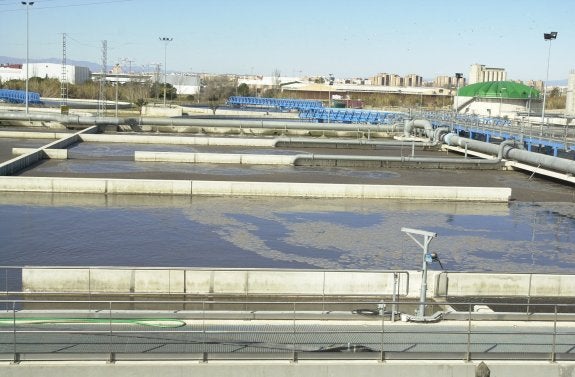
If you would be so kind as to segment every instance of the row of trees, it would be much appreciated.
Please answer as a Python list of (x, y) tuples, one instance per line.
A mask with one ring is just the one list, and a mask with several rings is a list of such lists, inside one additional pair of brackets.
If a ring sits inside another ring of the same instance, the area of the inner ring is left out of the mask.
[[(139, 99), (155, 99), (163, 98), (163, 84), (159, 83), (142, 83), (130, 82), (118, 86), (108, 83), (104, 86), (105, 96), (108, 99), (115, 99), (117, 93), (119, 101), (126, 101), (134, 103)], [(34, 77), (29, 79), (28, 87), (30, 91), (39, 93), (41, 97), (50, 98), (59, 98), (61, 95), (61, 86), (59, 80), (51, 78), (44, 78)], [(77, 85), (67, 85), (68, 98), (77, 99), (98, 99), (100, 94), (100, 82), (96, 81), (88, 81)], [(8, 89), (21, 90), (25, 89), (25, 80), (10, 80), (0, 84), (0, 88)], [(171, 84), (166, 84), (166, 95), (168, 99), (173, 100), (177, 98), (177, 93), (175, 88)]]
[[(238, 85), (237, 80), (231, 77), (223, 76), (204, 77), (201, 81), (200, 95), (178, 96), (176, 88), (170, 84), (166, 84), (166, 99), (172, 102), (176, 101), (181, 103), (191, 101), (209, 106), (215, 114), (216, 110), (232, 95), (246, 96), (281, 97), (282, 94), (278, 87), (265, 90), (263, 93), (259, 93), (244, 83)], [(105, 98), (109, 100), (118, 98), (119, 101), (129, 102), (140, 108), (151, 100), (162, 100), (164, 93), (164, 84), (156, 82), (130, 82), (117, 86), (108, 83), (104, 86)], [(363, 94), (362, 98), (366, 106), (375, 108), (396, 107), (400, 106), (411, 107), (421, 106), (425, 107), (442, 108), (449, 105), (448, 100), (441, 96), (421, 96), (394, 94), (373, 94)], [(60, 80), (55, 79), (34, 77), (29, 80), (29, 90), (39, 93), (41, 97), (54, 98), (59, 98), (61, 94)], [(100, 81), (89, 81), (78, 85), (67, 85), (68, 98), (77, 99), (89, 99), (98, 100), (100, 93)], [(546, 102), (546, 109), (558, 109), (565, 108), (566, 98), (556, 88), (550, 92)], [(25, 80), (9, 80), (0, 84), (0, 88), (20, 90), (25, 90)]]
[[(166, 99), (172, 102), (176, 101), (180, 103), (191, 101), (210, 106), (214, 113), (226, 101), (229, 96), (236, 95), (248, 96), (254, 94), (246, 84), (237, 85), (237, 81), (227, 76), (215, 76), (202, 79), (200, 95), (178, 96), (176, 88), (169, 83), (165, 83)], [(117, 86), (108, 82), (103, 87), (104, 95), (107, 100), (116, 99), (132, 103), (140, 107), (153, 100), (163, 100), (164, 92), (164, 83), (154, 82), (129, 82)], [(42, 98), (59, 98), (61, 94), (61, 87), (59, 79), (34, 77), (29, 79), (29, 91), (39, 93)], [(70, 99), (90, 99), (95, 100), (99, 99), (101, 87), (99, 81), (88, 81), (75, 85), (69, 84), (66, 90)], [(0, 88), (18, 90), (25, 90), (25, 80), (10, 80), (5, 82), (0, 82)]]

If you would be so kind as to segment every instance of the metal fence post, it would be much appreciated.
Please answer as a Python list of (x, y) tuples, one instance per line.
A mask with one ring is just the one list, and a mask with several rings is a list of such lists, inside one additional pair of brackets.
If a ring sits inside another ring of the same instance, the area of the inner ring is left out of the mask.
[(551, 358), (550, 362), (555, 362), (556, 360), (556, 347), (557, 327), (557, 321), (558, 311), (557, 304), (555, 304), (554, 307), (554, 321), (553, 336), (552, 349)]
[(206, 310), (205, 305), (206, 307), (206, 303), (205, 299), (203, 300), (202, 301), (202, 336), (201, 334), (202, 340), (202, 346), (203, 360), (201, 361), (205, 362), (207, 361), (206, 340)]
[(296, 302), (294, 302), (293, 305), (293, 340), (292, 338), (293, 345), (292, 362), (296, 362), (298, 361), (296, 347)]
[[(380, 362), (384, 362), (385, 360), (384, 340), (384, 329), (385, 331), (384, 322), (385, 316), (384, 309), (384, 305), (380, 313), (381, 317), (381, 346), (380, 344), (381, 349), (380, 358)], [(392, 309), (392, 316), (394, 316), (394, 313)]]
[(471, 359), (471, 353), (470, 349), (471, 341), (471, 308), (472, 304), (470, 302), (468, 305), (468, 322), (467, 341), (467, 348), (465, 361), (469, 362)]
[(20, 356), (18, 352), (17, 351), (17, 347), (16, 326), (16, 301), (13, 301), (12, 309), (13, 313), (13, 363), (16, 363), (15, 364), (20, 362)]
[(112, 301), (109, 301), (109, 356), (108, 363), (114, 363), (115, 361), (115, 354), (113, 351), (113, 339), (112, 318)]

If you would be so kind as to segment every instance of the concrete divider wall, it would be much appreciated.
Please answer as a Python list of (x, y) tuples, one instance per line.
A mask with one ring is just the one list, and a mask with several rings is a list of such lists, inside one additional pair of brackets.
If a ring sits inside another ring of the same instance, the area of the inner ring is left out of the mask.
[(8, 131), (2, 130), (0, 133), (0, 138), (9, 138), (32, 139), (57, 139), (71, 135), (67, 133), (51, 132), (46, 132), (24, 131)]
[(452, 187), (376, 185), (271, 182), (211, 181), (163, 180), (111, 179), (85, 178), (36, 177), (0, 177), (0, 191), (19, 192), (80, 193), (182, 195), (235, 196), (271, 196), (321, 198), (350, 198), (428, 200), (467, 201), (508, 202), (511, 194), (511, 188)]
[(526, 297), (530, 296), (545, 297), (564, 297), (575, 296), (575, 275), (526, 274), (471, 273), (449, 273), (445, 272), (436, 275), (435, 280), (435, 296), (521, 296)]
[(49, 156), (50, 155), (44, 151), (50, 148), (57, 149), (61, 149), (79, 141), (79, 134), (90, 134), (98, 131), (97, 126), (93, 126), (74, 134), (67, 134), (62, 138), (37, 149), (34, 149), (23, 155), (0, 164), (0, 176), (12, 175)]
[[(68, 158), (68, 149), (43, 149), (45, 156), (51, 159), (64, 159), (64, 160)], [(12, 155), (23, 155), (31, 153), (37, 150), (33, 148), (12, 148)]]
[(22, 170), (43, 159), (45, 155), (43, 150), (34, 150), (34, 151), (24, 155), (19, 156), (0, 164), (0, 176), (9, 176), (14, 174)]
[(166, 136), (144, 135), (92, 134), (81, 134), (81, 140), (89, 142), (124, 143), (139, 144), (155, 144), (178, 145), (191, 145), (214, 146), (240, 146), (263, 147), (273, 147), (276, 143), (275, 139), (269, 138), (248, 138), (216, 137), (192, 136)]
[(192, 186), (192, 195), (208, 195), (219, 196), (223, 195), (244, 196), (273, 196), (296, 197), (355, 198), (390, 199), (431, 200), (451, 200), (474, 201), (507, 202), (511, 195), (511, 188), (456, 187), (440, 186), (419, 186), (385, 185), (335, 184), (327, 184), (315, 183), (311, 184), (301, 183), (259, 182), (255, 184), (251, 182), (229, 181), (193, 181)]
[(183, 153), (135, 151), (134, 156), (135, 161), (156, 162), (170, 162), (193, 163), (206, 163), (229, 164), (244, 164), (267, 165), (292, 165), (294, 160), (294, 156), (278, 155), (237, 154), (211, 153)]
[[(155, 377), (159, 375), (168, 377), (179, 376), (218, 377), (223, 376), (246, 377), (263, 376), (286, 377), (348, 377), (352, 376), (373, 377), (391, 376), (406, 377), (474, 377), (486, 374), (477, 374), (479, 361), (441, 360), (388, 360), (384, 362), (370, 361), (354, 361), (342, 358), (329, 361), (261, 361), (222, 361), (212, 360), (204, 362), (182, 360), (178, 361), (142, 361), (107, 363), (95, 361), (87, 362), (52, 362), (48, 361), (12, 363), (1, 363), (0, 370), (2, 375), (8, 377), (74, 377), (78, 376), (95, 377), (101, 376), (112, 377), (138, 376), (143, 377)], [(491, 375), (497, 377), (573, 377), (575, 373), (575, 363), (571, 361), (508, 361), (490, 360), (486, 362)]]
[[(25, 292), (98, 293), (147, 293), (248, 295), (392, 295), (394, 287), (394, 272), (365, 272), (290, 270), (279, 271), (265, 270), (205, 270), (171, 269), (89, 268), (41, 268), (29, 267), (22, 270), (22, 287)], [(399, 280), (399, 294), (405, 297), (408, 293), (407, 281), (407, 272), (398, 272)]]
[(192, 192), (192, 181), (180, 180), (141, 180), (119, 179), (107, 179), (104, 193), (111, 194), (150, 194), (173, 195), (190, 195)]
[[(225, 270), (101, 268), (56, 268), (28, 267), (22, 269), (22, 287), (25, 292), (114, 293), (176, 293), (199, 294), (246, 295), (392, 295), (394, 291), (394, 272), (398, 278), (398, 291), (401, 297), (419, 298), (421, 279), (421, 271), (357, 271), (303, 270)], [(558, 297), (575, 297), (575, 275), (514, 274), (468, 273), (449, 273), (429, 270), (427, 297), (457, 296)]]

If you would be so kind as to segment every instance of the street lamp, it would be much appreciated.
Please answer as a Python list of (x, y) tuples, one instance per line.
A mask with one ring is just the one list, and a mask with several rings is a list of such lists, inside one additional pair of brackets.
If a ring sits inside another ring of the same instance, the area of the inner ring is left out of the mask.
[(456, 81), (456, 97), (455, 110), (457, 114), (459, 112), (458, 107), (458, 92), (460, 79), (464, 76), (463, 75), (462, 73), (455, 73)]
[(167, 69), (166, 65), (167, 47), (168, 43), (172, 41), (173, 39), (174, 38), (166, 37), (159, 37), (160, 41), (164, 42), (165, 51), (164, 52), (164, 88), (163, 93), (164, 107), (166, 107), (166, 83)]
[(557, 32), (552, 32), (548, 33), (544, 33), (544, 39), (545, 41), (549, 41), (548, 56), (547, 63), (546, 80), (543, 84), (543, 100), (542, 117), (540, 133), (540, 136), (542, 136), (543, 128), (545, 120), (546, 93), (546, 88), (549, 77), (550, 54), (551, 50), (551, 41), (557, 38)]
[[(405, 233), (416, 243), (421, 247), (423, 252), (422, 259), (422, 275), (420, 295), (420, 303), (417, 315), (420, 318), (425, 317), (426, 297), (427, 287), (427, 264), (433, 262), (437, 262), (441, 263), (436, 253), (429, 253), (428, 251), (430, 242), (437, 237), (436, 233), (418, 229), (406, 228), (404, 227), (400, 230)], [(416, 235), (423, 236), (423, 242), (421, 242), (415, 237)]]
[(499, 90), (500, 101), (499, 112), (499, 117), (502, 118), (502, 109), (503, 91), (506, 90), (506, 87), (500, 87)]
[(23, 1), (20, 3), (26, 7), (26, 71), (25, 94), (25, 111), (27, 115), (29, 112), (29, 94), (28, 96), (29, 89), (29, 7), (35, 3), (32, 1)]

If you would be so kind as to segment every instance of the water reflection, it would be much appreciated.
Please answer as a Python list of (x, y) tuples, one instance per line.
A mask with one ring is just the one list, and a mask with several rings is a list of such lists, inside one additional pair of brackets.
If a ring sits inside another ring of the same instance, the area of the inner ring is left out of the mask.
[(87, 265), (203, 267), (237, 267), (399, 269), (419, 269), (421, 261), (420, 249), (400, 230), (404, 226), (436, 232), (439, 236), (431, 242), (431, 250), (439, 253), (446, 268), (450, 270), (513, 272), (571, 272), (575, 265), (575, 203), (519, 203), (503, 204), (337, 199), (181, 197), (84, 195), (0, 193), (0, 249), (6, 265)]

